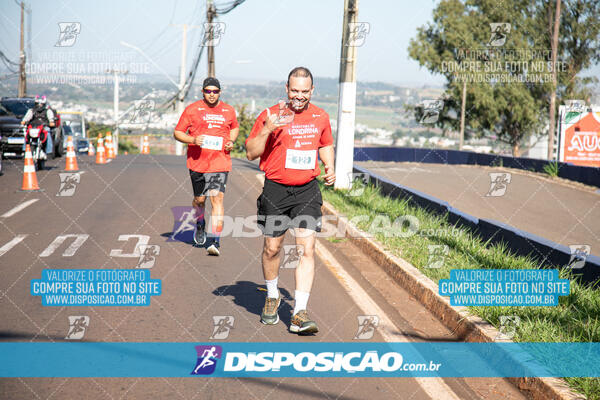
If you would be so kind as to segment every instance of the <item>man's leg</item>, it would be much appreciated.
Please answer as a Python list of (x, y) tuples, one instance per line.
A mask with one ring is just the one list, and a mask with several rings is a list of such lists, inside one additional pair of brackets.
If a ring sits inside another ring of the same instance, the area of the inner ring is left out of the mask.
[[(207, 249), (212, 246), (218, 248), (219, 247), (220, 235), (223, 229), (224, 205), (224, 193), (219, 191), (216, 193), (211, 193), (210, 199), (211, 205), (211, 221), (207, 234)], [(210, 252), (217, 255), (218, 251), (219, 250)]]
[(301, 310), (306, 310), (306, 306), (314, 278), (314, 270), (315, 266), (314, 259), (315, 237), (315, 232), (311, 230), (300, 228), (295, 228), (294, 230), (297, 246), (303, 248), (303, 254), (299, 262), (295, 272), (296, 290), (294, 314)]
[(280, 252), (285, 234), (278, 237), (271, 237), (265, 236), (264, 240), (262, 256), (262, 265), (264, 278), (267, 280), (272, 280), (278, 278), (280, 262)]
[(192, 205), (195, 211), (196, 221), (196, 227), (194, 233), (194, 241), (199, 245), (203, 245), (206, 240), (205, 229), (205, 221), (204, 217), (206, 196), (194, 196), (193, 200)]
[(281, 297), (278, 290), (278, 277), (280, 262), (280, 252), (285, 234), (277, 237), (271, 237), (265, 236), (264, 240), (262, 256), (262, 263), (263, 273), (267, 289), (267, 297), (261, 315), (261, 321), (265, 324), (276, 324), (279, 320), (277, 312), (279, 306), (281, 302)]
[(314, 258), (314, 253), (316, 232), (312, 230), (303, 228), (294, 228), (294, 233), (296, 240), (296, 246), (303, 248), (303, 252), (295, 272), (296, 289), (295, 292), (295, 302), (292, 319), (289, 331), (301, 334), (315, 333), (318, 332), (317, 324), (309, 318), (306, 311), (314, 276), (315, 265)]

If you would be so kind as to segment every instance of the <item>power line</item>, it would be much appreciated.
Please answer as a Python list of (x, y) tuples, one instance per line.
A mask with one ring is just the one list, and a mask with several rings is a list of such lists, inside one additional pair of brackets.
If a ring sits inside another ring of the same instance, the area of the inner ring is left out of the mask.
[(19, 65), (18, 63), (11, 61), (1, 50), (0, 53), (0, 58), (6, 67), (10, 72), (14, 73), (18, 72), (12, 67), (14, 66), (18, 67)]
[(235, 0), (227, 5), (219, 6), (221, 7), (216, 7), (216, 14), (219, 15), (223, 15), (228, 13), (246, 1), (247, 0)]
[[(183, 99), (187, 98), (187, 96), (195, 79), (196, 73), (204, 51), (204, 44), (207, 40), (210, 33), (209, 31), (205, 30), (201, 38), (201, 43), (198, 47), (197, 53), (193, 65), (183, 86), (180, 90), (165, 102), (161, 107), (167, 108), (173, 105), (183, 91)], [(224, 15), (228, 13), (246, 1), (247, 0), (235, 0), (225, 5), (214, 6), (215, 13), (214, 16)], [(203, 26), (206, 22), (206, 19), (203, 23)]]

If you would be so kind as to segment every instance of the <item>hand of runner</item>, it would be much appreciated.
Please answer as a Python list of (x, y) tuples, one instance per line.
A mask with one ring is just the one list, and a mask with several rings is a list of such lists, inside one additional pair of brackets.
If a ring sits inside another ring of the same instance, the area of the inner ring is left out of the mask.
[(336, 179), (334, 168), (326, 165), (325, 168), (325, 173), (323, 176), (324, 182), (325, 180), (325, 185), (330, 186), (334, 184)]
[(229, 152), (233, 149), (234, 145), (234, 142), (230, 140), (228, 140), (225, 145), (224, 148), (225, 151)]
[(204, 139), (204, 135), (197, 135), (199, 136), (195, 136), (194, 139), (193, 144), (198, 146), (202, 146)]
[(265, 121), (265, 129), (267, 129), (269, 133), (271, 133), (275, 130), (286, 125), (278, 122), (278, 118), (279, 118), (278, 114), (271, 114), (271, 113), (268, 107), (267, 110), (267, 117)]

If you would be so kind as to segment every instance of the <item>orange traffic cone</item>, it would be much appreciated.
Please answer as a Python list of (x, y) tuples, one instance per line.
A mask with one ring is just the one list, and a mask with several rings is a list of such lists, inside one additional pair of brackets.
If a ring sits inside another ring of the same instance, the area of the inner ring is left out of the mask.
[(23, 181), (21, 190), (25, 191), (40, 190), (37, 179), (36, 172), (31, 151), (29, 143), (28, 145), (27, 143), (26, 148), (24, 163), (24, 168)]
[(143, 142), (141, 154), (150, 154), (149, 143), (148, 135), (144, 135), (143, 140)]
[(95, 154), (95, 150), (93, 145), (90, 141), (88, 149), (88, 156), (93, 156)]
[(68, 136), (67, 143), (66, 164), (65, 171), (78, 171), (78, 166), (75, 153), (73, 146), (73, 143), (72, 136)]
[(105, 147), (106, 153), (106, 158), (109, 159), (113, 159), (115, 158), (114, 145), (113, 145), (111, 132), (109, 131), (106, 136), (106, 143)]
[(99, 134), (97, 144), (96, 160), (96, 164), (106, 164), (107, 162), (105, 155), (105, 149), (103, 143), (103, 139), (101, 134)]

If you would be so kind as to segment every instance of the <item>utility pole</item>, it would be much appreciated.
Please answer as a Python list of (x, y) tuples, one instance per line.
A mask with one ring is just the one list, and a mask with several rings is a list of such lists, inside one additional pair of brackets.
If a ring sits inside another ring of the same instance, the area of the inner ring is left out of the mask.
[(340, 66), (338, 111), (337, 124), (336, 151), (335, 164), (336, 176), (335, 189), (350, 189), (352, 185), (353, 158), (354, 144), (355, 117), (356, 101), (356, 63), (357, 47), (348, 41), (351, 35), (350, 24), (356, 26), (358, 11), (358, 0), (345, 0), (344, 6), (343, 35), (342, 33)]
[(32, 10), (30, 6), (26, 8), (27, 16), (27, 54), (30, 61), (33, 61), (33, 57), (31, 44), (32, 32)]
[(24, 35), (24, 21), (25, 5), (23, 1), (21, 1), (21, 9), (20, 32), (20, 69), (19, 78), (18, 97), (25, 97), (27, 92), (25, 67), (26, 59), (24, 47), (25, 46)]
[(552, 65), (552, 85), (550, 101), (549, 120), (548, 155), (547, 159), (551, 161), (554, 157), (554, 143), (556, 119), (555, 111), (556, 105), (556, 95), (557, 77), (556, 66), (558, 47), (558, 40), (560, 17), (561, 0), (556, 0), (556, 10), (554, 22), (553, 36), (551, 45), (552, 51), (551, 59)]
[(127, 70), (123, 71), (116, 69), (111, 69), (106, 72), (113, 74), (114, 83), (113, 104), (113, 116), (115, 123), (113, 131), (114, 142), (113, 143), (114, 150), (116, 155), (118, 154), (119, 132), (119, 75), (121, 74), (125, 75), (129, 72)]
[(216, 10), (212, 1), (213, 0), (207, 0), (207, 18), (209, 30), (204, 34), (209, 36), (207, 37), (205, 36), (204, 40), (208, 39), (210, 41), (210, 45), (207, 48), (207, 57), (208, 61), (207, 72), (208, 77), (215, 77), (215, 58), (213, 42), (214, 36), (214, 28), (212, 24), (214, 16), (216, 16)]
[[(184, 95), (183, 90), (185, 83), (186, 60), (187, 44), (187, 30), (202, 27), (198, 25), (178, 24), (171, 24), (171, 26), (180, 27), (182, 28), (182, 45), (181, 60), (179, 82), (178, 89), (179, 87), (179, 93), (176, 105), (176, 111), (179, 116), (181, 116), (185, 108), (184, 103)], [(183, 155), (183, 143), (176, 141), (175, 151), (177, 155)]]
[(459, 150), (463, 150), (464, 140), (464, 133), (465, 119), (466, 97), (466, 77), (465, 75), (463, 82), (462, 94), (461, 107), (460, 131), (459, 146)]

